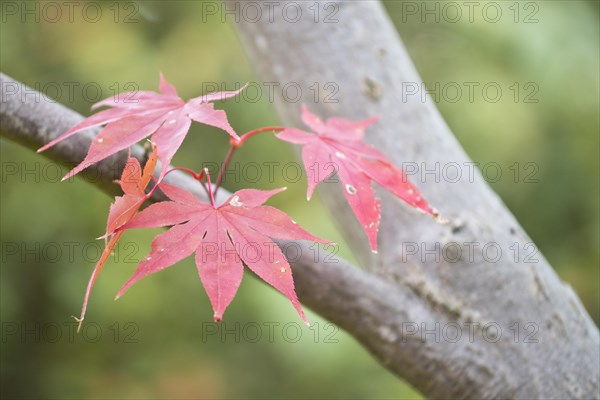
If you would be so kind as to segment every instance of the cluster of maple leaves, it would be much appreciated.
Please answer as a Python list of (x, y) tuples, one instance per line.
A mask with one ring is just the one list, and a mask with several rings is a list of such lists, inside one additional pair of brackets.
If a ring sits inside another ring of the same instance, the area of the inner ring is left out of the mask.
[[(295, 292), (291, 268), (284, 255), (271, 239), (300, 240), (330, 243), (307, 232), (282, 211), (263, 204), (271, 197), (286, 188), (266, 191), (245, 188), (233, 194), (220, 206), (214, 200), (220, 181), (213, 187), (208, 170), (192, 174), (206, 189), (210, 204), (184, 189), (164, 183), (163, 179), (169, 171), (171, 160), (181, 145), (193, 121), (220, 128), (229, 134), (232, 152), (251, 136), (261, 131), (279, 131), (276, 137), (284, 141), (302, 145), (302, 156), (308, 180), (307, 199), (311, 197), (316, 186), (336, 171), (342, 184), (342, 191), (368, 238), (372, 250), (376, 253), (380, 216), (380, 204), (371, 185), (372, 180), (423, 213), (437, 216), (436, 210), (431, 208), (401, 170), (395, 166), (379, 151), (362, 141), (367, 127), (377, 121), (376, 117), (358, 122), (333, 117), (324, 122), (302, 105), (301, 119), (313, 132), (284, 127), (263, 128), (238, 136), (229, 123), (225, 111), (215, 109), (213, 101), (232, 97), (242, 91), (218, 92), (183, 101), (161, 73), (158, 93), (147, 91), (123, 93), (94, 104), (92, 109), (104, 106), (111, 107), (87, 118), (59, 137), (38, 150), (43, 151), (79, 132), (95, 127), (105, 125), (93, 141), (84, 160), (66, 175), (63, 180), (151, 135), (152, 151), (143, 168), (136, 158), (129, 157), (119, 182), (123, 192), (110, 207), (105, 236), (106, 246), (91, 275), (85, 295), (79, 323), (83, 322), (89, 298), (97, 277), (126, 229), (170, 226), (169, 230), (156, 236), (150, 253), (139, 264), (133, 275), (118, 293), (117, 298), (141, 278), (166, 268), (195, 253), (195, 260), (200, 278), (213, 307), (215, 320), (219, 321), (238, 290), (243, 274), (243, 264), (289, 299), (302, 319), (308, 323)], [(171, 200), (153, 204), (139, 211), (157, 188)], [(155, 174), (158, 159), (163, 165)], [(151, 179), (155, 184), (148, 189)]]

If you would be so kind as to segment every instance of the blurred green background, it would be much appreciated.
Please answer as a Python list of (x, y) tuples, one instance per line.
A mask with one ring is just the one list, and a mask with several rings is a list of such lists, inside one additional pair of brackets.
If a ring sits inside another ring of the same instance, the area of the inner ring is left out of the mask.
[[(141, 282), (117, 303), (111, 299), (147, 252), (154, 231), (128, 232), (97, 284), (88, 309), (88, 330), (73, 336), (71, 315), (78, 314), (85, 286), (100, 245), (93, 239), (103, 233), (110, 198), (82, 180), (58, 183), (60, 173), (50, 161), (2, 138), (1, 233), (2, 237), (1, 300), (2, 339), (1, 368), (2, 398), (420, 398), (419, 394), (377, 364), (353, 339), (310, 312), (313, 328), (303, 327), (286, 299), (248, 275), (220, 327), (211, 323), (211, 311), (191, 259)], [(440, 8), (440, 19), (409, 14), (403, 1), (385, 3), (421, 75), (430, 89), (456, 82), (465, 91), (457, 102), (451, 88), (438, 99), (439, 109), (473, 160), (483, 164), (494, 162), (502, 166), (503, 178), (491, 183), (562, 278), (573, 286), (598, 324), (599, 198), (599, 2), (558, 1), (533, 3), (500, 2), (504, 16), (493, 24), (476, 10), (472, 23), (466, 14), (456, 23), (451, 9)], [(185, 99), (202, 93), (209, 81), (235, 88), (235, 82), (258, 82), (230, 25), (215, 18), (202, 19), (202, 2), (99, 3), (103, 17), (91, 24), (76, 7), (72, 23), (66, 15), (55, 23), (49, 8), (39, 21), (10, 14), (3, 3), (0, 70), (87, 116), (92, 102), (126, 89), (127, 82), (136, 82), (143, 90), (157, 90), (158, 71), (163, 71)], [(304, 201), (305, 181), (285, 182), (279, 168), (273, 183), (263, 178), (257, 183), (231, 179), (224, 186), (231, 190), (247, 186), (270, 188), (287, 185), (291, 189), (271, 201), (317, 235), (342, 242), (317, 200)], [(174, 163), (198, 169), (202, 162), (220, 162), (227, 147), (227, 137), (217, 130), (195, 124)], [(221, 104), (238, 133), (278, 122), (272, 105), (265, 96), (256, 102)], [(267, 135), (250, 142), (234, 159), (240, 163), (289, 162), (294, 158), (291, 147)], [(496, 82), (504, 92), (499, 101), (490, 101), (480, 89), (487, 82)], [(481, 82), (469, 100), (464, 82)], [(80, 83), (69, 96), (69, 82)], [(352, 257), (342, 245), (341, 256)], [(136, 22), (124, 23), (130, 13)], [(515, 164), (520, 175), (515, 183)], [(37, 3), (25, 2), (33, 10)]]

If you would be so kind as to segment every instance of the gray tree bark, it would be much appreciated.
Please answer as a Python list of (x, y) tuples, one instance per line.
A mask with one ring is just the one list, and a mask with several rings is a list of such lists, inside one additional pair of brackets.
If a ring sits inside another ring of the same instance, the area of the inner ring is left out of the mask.
[[(364, 269), (356, 268), (338, 257), (327, 258), (324, 252), (317, 255), (300, 241), (301, 257), (291, 261), (300, 301), (349, 332), (385, 366), (430, 397), (491, 398), (598, 398), (600, 333), (571, 288), (559, 280), (549, 264), (538, 253), (534, 265), (513, 257), (512, 244), (522, 247), (531, 240), (479, 174), (455, 183), (414, 182), (451, 223), (444, 226), (413, 212), (386, 193), (381, 193), (383, 214), (379, 240), (379, 254), (371, 255), (362, 232), (349, 214), (339, 187), (324, 183), (319, 190)], [(401, 102), (402, 82), (421, 82), (406, 52), (379, 2), (345, 2), (335, 3), (340, 10), (337, 24), (315, 24), (311, 17), (292, 24), (282, 20), (240, 23), (237, 27), (250, 57), (265, 81), (300, 84), (304, 93), (310, 93), (313, 82), (336, 82), (339, 88), (338, 103), (315, 102), (308, 107), (323, 116), (338, 115), (357, 119), (378, 113), (381, 122), (369, 130), (368, 139), (400, 166), (404, 160), (428, 165), (470, 161), (430, 101)], [(0, 129), (2, 136), (35, 149), (53, 139), (81, 120), (82, 116), (42, 97), (24, 96), (26, 87), (4, 75), (0, 75), (1, 92)], [(58, 162), (77, 163), (84, 158), (95, 132), (89, 131), (61, 143), (44, 155)], [(127, 154), (123, 152), (97, 165), (93, 182), (112, 194), (116, 187), (109, 183), (119, 176)], [(418, 251), (415, 255), (413, 244), (422, 250), (451, 243), (462, 249), (462, 257), (453, 262)], [(280, 96), (275, 103), (284, 123), (300, 127), (298, 104), (286, 102)], [(500, 248), (503, 256), (492, 264), (478, 250), (471, 259), (469, 252), (475, 242), (480, 249), (489, 242)], [(169, 181), (204, 196), (197, 182), (181, 173), (169, 174)], [(299, 3), (309, 17), (312, 2)], [(143, 158), (142, 148), (134, 147), (133, 155)]]

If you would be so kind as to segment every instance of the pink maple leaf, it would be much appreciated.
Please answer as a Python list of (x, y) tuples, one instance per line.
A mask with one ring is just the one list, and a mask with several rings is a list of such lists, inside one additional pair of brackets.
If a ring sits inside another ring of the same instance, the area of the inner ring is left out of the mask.
[(85, 317), (87, 306), (92, 290), (99, 275), (105, 264), (117, 245), (124, 231), (118, 229), (131, 220), (144, 203), (148, 198), (150, 194), (146, 194), (145, 190), (149, 183), (157, 163), (157, 153), (156, 146), (153, 146), (153, 150), (149, 158), (144, 167), (143, 172), (140, 164), (136, 158), (130, 157), (127, 162), (122, 174), (120, 182), (118, 181), (123, 191), (123, 196), (116, 196), (115, 201), (110, 207), (106, 231), (104, 237), (107, 241), (106, 246), (90, 277), (84, 298), (81, 314), (77, 319), (79, 323), (78, 329), (80, 328)]
[(367, 127), (377, 121), (377, 117), (372, 117), (366, 120), (357, 122), (339, 118), (330, 118), (325, 123), (317, 116), (313, 114), (303, 104), (301, 117), (304, 123), (316, 133), (311, 133), (293, 128), (287, 128), (276, 136), (280, 139), (291, 143), (303, 145), (302, 156), (308, 179), (307, 199), (310, 199), (316, 186), (336, 171), (344, 187), (344, 194), (368, 238), (373, 252), (377, 251), (377, 236), (380, 220), (380, 202), (371, 186), (372, 181), (377, 183), (416, 209), (437, 217), (437, 211), (431, 208), (419, 192), (408, 180), (403, 171), (392, 164), (381, 152), (362, 141)]
[(235, 141), (240, 139), (230, 125), (223, 110), (216, 110), (211, 101), (233, 97), (241, 91), (217, 92), (191, 99), (185, 102), (179, 97), (174, 87), (166, 81), (161, 72), (160, 77), (159, 93), (144, 91), (122, 93), (94, 104), (92, 109), (104, 106), (111, 107), (87, 118), (59, 137), (39, 149), (39, 153), (79, 132), (102, 125), (106, 125), (96, 137), (92, 143), (84, 160), (62, 179), (67, 179), (93, 164), (135, 144), (147, 136), (152, 135), (152, 141), (158, 146), (158, 156), (162, 163), (161, 178), (165, 174), (174, 155), (182, 143), (190, 127), (192, 120), (225, 130)]
[(119, 292), (117, 298), (141, 278), (171, 266), (195, 252), (195, 260), (200, 277), (213, 307), (215, 321), (221, 320), (223, 313), (234, 297), (242, 280), (243, 270), (242, 261), (257, 275), (285, 295), (291, 302), (303, 320), (307, 321), (295, 292), (291, 268), (282, 252), (271, 239), (307, 240), (323, 243), (330, 243), (312, 235), (299, 226), (287, 215), (278, 209), (262, 204), (272, 196), (286, 188), (267, 191), (246, 189), (236, 192), (222, 205), (217, 207), (201, 201), (189, 192), (177, 187), (162, 183), (159, 188), (172, 200), (153, 204), (139, 213), (123, 229), (175, 225), (154, 239), (151, 252), (139, 265), (134, 274)]

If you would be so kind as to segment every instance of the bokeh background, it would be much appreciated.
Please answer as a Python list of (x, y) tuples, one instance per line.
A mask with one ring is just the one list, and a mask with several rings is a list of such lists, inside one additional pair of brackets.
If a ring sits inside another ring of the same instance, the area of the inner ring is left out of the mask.
[[(220, 327), (211, 323), (211, 310), (191, 259), (141, 282), (117, 303), (111, 299), (149, 249), (150, 239), (160, 230), (129, 232), (97, 283), (88, 311), (89, 329), (82, 335), (73, 335), (73, 314), (78, 315), (85, 286), (101, 244), (93, 239), (103, 233), (110, 198), (79, 178), (59, 184), (59, 168), (38, 154), (2, 139), (1, 226), (1, 390), (3, 398), (420, 398), (418, 393), (381, 367), (351, 337), (310, 312), (313, 328), (303, 327), (286, 299), (248, 275)], [(499, 2), (504, 16), (493, 24), (476, 11), (472, 22), (465, 14), (456, 23), (450, 9), (438, 19), (409, 14), (403, 1), (384, 2), (427, 86), (433, 88), (455, 82), (465, 91), (457, 101), (451, 90), (437, 99), (439, 109), (472, 159), (484, 165), (493, 162), (501, 166), (503, 177), (491, 183), (564, 281), (573, 286), (595, 321), (599, 322), (599, 214), (599, 3), (595, 1), (563, 1), (519, 3)], [(125, 90), (130, 81), (147, 90), (157, 90), (158, 71), (163, 71), (184, 98), (200, 95), (211, 81), (232, 90), (238, 82), (259, 82), (230, 24), (213, 17), (202, 20), (203, 4), (198, 1), (99, 3), (103, 16), (94, 24), (84, 20), (78, 7), (71, 22), (66, 14), (56, 22), (50, 8), (41, 18), (14, 16), (5, 7), (6, 3), (33, 9), (44, 5), (34, 2), (4, 2), (2, 10), (0, 70), (87, 116), (91, 104), (101, 98)], [(317, 199), (308, 204), (304, 199), (305, 181), (286, 182), (279, 168), (272, 183), (265, 176), (257, 182), (229, 178), (224, 187), (231, 190), (247, 186), (270, 188), (287, 185), (291, 189), (271, 201), (317, 235), (342, 242)], [(227, 137), (217, 130), (195, 124), (174, 162), (196, 169), (206, 162), (220, 162), (227, 147)], [(265, 93), (257, 102), (221, 104), (238, 133), (279, 121)], [(242, 168), (249, 161), (287, 163), (295, 159), (291, 148), (267, 134), (250, 142), (235, 158)], [(492, 81), (504, 90), (499, 102), (487, 99), (480, 88)], [(463, 82), (481, 83), (470, 100)], [(340, 255), (351, 258), (350, 250), (342, 245)], [(79, 83), (70, 97), (71, 83)]]

